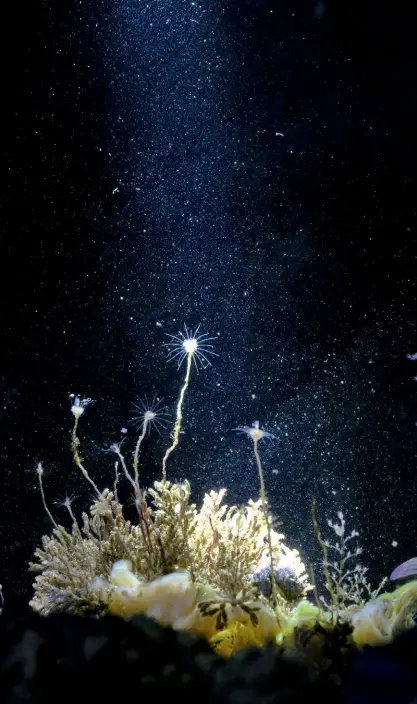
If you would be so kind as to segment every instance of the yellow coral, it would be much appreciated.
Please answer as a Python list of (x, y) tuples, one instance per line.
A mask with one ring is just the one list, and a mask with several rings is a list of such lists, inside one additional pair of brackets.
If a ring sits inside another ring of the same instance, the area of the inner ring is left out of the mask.
[(351, 621), (354, 628), (352, 635), (353, 641), (360, 647), (367, 645), (378, 645), (390, 642), (395, 634), (408, 627), (413, 626), (412, 614), (417, 606), (417, 581), (412, 581), (400, 587), (391, 593), (384, 593), (366, 604), (352, 616)]
[(249, 627), (252, 631), (256, 640), (263, 644), (275, 638), (281, 628), (274, 611), (268, 605), (261, 601), (231, 602), (218, 597), (217, 600), (206, 600), (200, 601), (194, 614), (194, 620), (191, 626), (192, 632), (210, 639), (216, 634), (229, 628), (235, 622)]
[(177, 630), (186, 630), (195, 635), (203, 637), (212, 642), (215, 649), (225, 655), (248, 645), (262, 645), (275, 638), (280, 630), (280, 625), (274, 612), (268, 605), (260, 601), (242, 602), (227, 601), (209, 585), (194, 582), (188, 572), (184, 571), (169, 574), (146, 583), (139, 579), (132, 571), (132, 564), (125, 559), (114, 563), (108, 583), (102, 579), (96, 580), (94, 587), (100, 597), (107, 600), (109, 613), (127, 618), (137, 614), (144, 614), (156, 620), (162, 625), (171, 627)]
[[(127, 618), (137, 614), (143, 613), (156, 620), (163, 625), (170, 626), (180, 630), (184, 628), (189, 628), (193, 613), (199, 599), (208, 596), (217, 598), (217, 594), (207, 585), (200, 585), (192, 581), (188, 572), (182, 571), (174, 573), (155, 579), (150, 582), (143, 582), (133, 573), (131, 563), (125, 559), (115, 563), (112, 569), (107, 587), (108, 597), (108, 609), (110, 613)], [(95, 583), (97, 587), (103, 589), (103, 579)]]
[(209, 642), (215, 652), (225, 658), (229, 657), (238, 651), (253, 646), (260, 647), (264, 644), (257, 639), (253, 628), (250, 625), (238, 622), (234, 622), (227, 628), (221, 631), (212, 637)]
[(276, 640), (279, 644), (284, 646), (285, 648), (294, 649), (296, 645), (297, 632), (301, 629), (313, 629), (318, 624), (324, 628), (331, 628), (332, 624), (332, 616), (330, 612), (326, 612), (307, 600), (302, 600), (293, 611), (283, 622), (283, 627), (282, 631), (278, 636)]
[(387, 599), (370, 601), (356, 614), (352, 617), (352, 623), (354, 627), (352, 637), (355, 643), (360, 647), (367, 645), (379, 645), (387, 643), (392, 639), (392, 625), (390, 621), (393, 613), (393, 608), (391, 602)]

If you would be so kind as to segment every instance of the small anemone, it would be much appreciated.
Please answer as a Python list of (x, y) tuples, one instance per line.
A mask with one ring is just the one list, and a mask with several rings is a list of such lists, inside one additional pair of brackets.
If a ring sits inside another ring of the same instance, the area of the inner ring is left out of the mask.
[(167, 408), (161, 405), (163, 399), (158, 399), (156, 394), (151, 402), (147, 397), (137, 399), (137, 402), (132, 404), (134, 409), (130, 423), (135, 426), (142, 425), (149, 433), (152, 427), (154, 427), (158, 433), (169, 425), (170, 415), (167, 410)]

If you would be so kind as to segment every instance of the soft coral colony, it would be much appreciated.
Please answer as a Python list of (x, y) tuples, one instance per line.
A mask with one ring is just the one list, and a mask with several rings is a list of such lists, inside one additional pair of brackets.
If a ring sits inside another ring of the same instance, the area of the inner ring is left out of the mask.
[[(37, 469), (43, 504), (53, 524), (52, 535), (45, 535), (30, 569), (37, 573), (31, 607), (42, 615), (60, 612), (103, 615), (109, 613), (128, 619), (136, 614), (145, 614), (162, 624), (206, 638), (217, 653), (226, 657), (243, 648), (274, 642), (285, 650), (302, 652), (320, 669), (334, 647), (339, 652), (390, 641), (400, 631), (412, 625), (412, 616), (417, 606), (417, 581), (409, 581), (390, 593), (373, 590), (367, 582), (366, 569), (356, 562), (361, 548), (351, 548), (357, 537), (356, 531), (346, 532), (343, 514), (338, 513), (338, 523), (327, 522), (337, 537), (334, 543), (323, 538), (313, 505), (313, 524), (323, 555), (324, 588), (329, 597), (321, 597), (312, 569), (310, 578), (297, 550), (289, 548), (283, 541), (284, 536), (275, 530), (269, 513), (259, 448), (260, 439), (274, 438), (256, 423), (236, 428), (252, 440), (260, 485), (260, 498), (243, 507), (227, 506), (224, 502), (226, 490), (212, 491), (205, 495), (200, 509), (190, 502), (190, 482), (173, 483), (167, 480), (167, 461), (179, 443), (185, 397), (193, 364), (206, 368), (214, 351), (207, 334), (189, 333), (186, 329), (167, 343), (170, 358), (186, 364), (186, 371), (177, 406), (171, 444), (163, 456), (162, 478), (144, 492), (140, 482), (140, 453), (142, 441), (152, 425), (165, 425), (166, 415), (160, 405), (138, 406), (141, 430), (132, 455), (132, 468), (128, 466), (120, 443), (111, 447), (116, 456), (114, 485), (101, 491), (90, 475), (80, 454), (79, 422), (91, 400), (73, 395), (71, 409), (74, 418), (71, 444), (74, 463), (95, 492), (94, 501), (79, 523), (72, 509), (70, 498), (64, 501), (71, 523), (70, 531), (57, 523), (48, 508), (44, 492), (42, 463)], [(137, 520), (127, 520), (118, 496), (118, 484), (121, 479), (128, 483), (133, 491)]]

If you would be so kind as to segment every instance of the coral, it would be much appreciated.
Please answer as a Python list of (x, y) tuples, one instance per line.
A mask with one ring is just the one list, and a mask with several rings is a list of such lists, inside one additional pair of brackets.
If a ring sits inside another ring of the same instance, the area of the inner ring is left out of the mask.
[[(283, 535), (271, 529), (263, 500), (249, 501), (245, 507), (227, 506), (224, 502), (226, 489), (206, 493), (200, 511), (190, 501), (190, 482), (155, 481), (145, 495), (139, 487), (138, 452), (134, 452), (134, 476), (128, 472), (119, 445), (116, 450), (125, 475), (135, 490), (135, 501), (139, 517), (137, 526), (124, 518), (122, 505), (109, 489), (99, 490), (90, 478), (78, 453), (79, 441), (74, 428), (72, 438), (75, 463), (89, 483), (94, 485), (97, 496), (79, 525), (68, 501), (64, 502), (72, 522), (71, 532), (55, 522), (52, 536), (44, 536), (40, 547), (34, 552), (38, 561), (30, 563), (30, 569), (37, 573), (34, 585), (35, 592), (30, 604), (34, 610), (44, 615), (60, 612), (112, 614), (127, 618), (137, 614), (145, 614), (163, 624), (207, 638), (219, 654), (226, 655), (250, 644), (262, 645), (280, 634), (293, 601), (302, 598), (309, 588), (307, 574), (297, 551), (289, 549), (283, 542)], [(289, 571), (297, 583), (297, 595), (289, 587), (290, 597), (282, 588), (279, 601), (261, 593), (255, 576), (270, 564), (269, 546), (273, 552), (273, 560), (282, 574)]]
[(352, 616), (351, 620), (353, 627), (352, 637), (355, 644), (361, 647), (365, 645), (381, 645), (391, 642), (394, 636), (406, 629), (414, 626), (413, 614), (417, 608), (417, 581), (415, 580), (397, 588), (394, 592), (381, 594), (368, 602)]
[(232, 625), (216, 634), (208, 641), (215, 652), (223, 657), (229, 657), (238, 651), (251, 647), (261, 647), (264, 643), (256, 639), (253, 629), (251, 627), (236, 621)]
[[(113, 566), (109, 580), (97, 579), (94, 586), (99, 599), (106, 601), (108, 610), (111, 614), (126, 617), (130, 617), (137, 614), (144, 614), (156, 620), (162, 625), (169, 626), (177, 630), (186, 630), (198, 636), (202, 636), (219, 646), (222, 632), (227, 641), (231, 633), (236, 633), (236, 624), (240, 624), (245, 630), (247, 638), (262, 645), (273, 637), (281, 630), (275, 612), (265, 603), (258, 601), (227, 600), (217, 592), (208, 584), (193, 581), (190, 574), (185, 571), (180, 571), (146, 582), (138, 578), (131, 570), (131, 564), (127, 561), (120, 561)], [(242, 630), (238, 641), (242, 642)]]
[(93, 587), (96, 577), (109, 575), (114, 562), (123, 554), (135, 559), (135, 564), (141, 565), (146, 562), (139, 529), (124, 520), (121, 505), (114, 501), (112, 492), (106, 489), (90, 508), (90, 516), (83, 512), (81, 529), (75, 520), (69, 533), (62, 525), (55, 528), (51, 536), (43, 535), (42, 546), (36, 549), (37, 562), (31, 562), (29, 566), (30, 570), (38, 573), (34, 584), (35, 592), (30, 604), (33, 609), (44, 615), (52, 613), (67, 612), (83, 614), (88, 611), (103, 611), (106, 607), (97, 597)]
[[(81, 528), (74, 520), (71, 532), (60, 526), (54, 529), (52, 536), (43, 536), (41, 548), (36, 549), (37, 562), (30, 563), (30, 569), (38, 573), (34, 584), (35, 594), (31, 602), (32, 608), (44, 614), (59, 611), (72, 611), (76, 613), (103, 608), (103, 600), (98, 598), (93, 588), (96, 578), (109, 580), (114, 564), (121, 560), (128, 560), (139, 580), (148, 581), (186, 569), (195, 581), (210, 585), (224, 599), (232, 600), (253, 598), (257, 591), (253, 575), (266, 558), (266, 527), (260, 501), (250, 501), (244, 509), (223, 504), (225, 490), (207, 493), (199, 512), (190, 501), (190, 484), (186, 481), (180, 484), (156, 481), (147, 494), (153, 499), (147, 503), (148, 534), (124, 518), (122, 505), (115, 500), (112, 492), (106, 488), (90, 508), (90, 516), (83, 512)], [(281, 542), (283, 536), (273, 531), (273, 546), (277, 564), (290, 564), (304, 586), (303, 594), (308, 587), (307, 577), (297, 551), (292, 551)]]
[(346, 619), (368, 600), (377, 598), (386, 581), (385, 577), (374, 591), (367, 579), (367, 568), (358, 562), (352, 562), (364, 552), (360, 546), (351, 547), (351, 541), (358, 537), (359, 533), (354, 529), (348, 534), (346, 530), (346, 523), (342, 511), (337, 512), (338, 522), (327, 521), (328, 525), (334, 532), (336, 536), (336, 542), (322, 538), (320, 527), (317, 519), (315, 502), (313, 502), (312, 513), (313, 522), (318, 540), (323, 552), (323, 568), (326, 589), (330, 598), (330, 602), (322, 596), (321, 600), (324, 605), (333, 615), (335, 620), (342, 618)]
[[(63, 502), (71, 521), (70, 531), (57, 523), (47, 506), (42, 479), (43, 469), (39, 462), (37, 470), (42, 503), (53, 525), (52, 535), (43, 537), (30, 568), (36, 575), (31, 607), (42, 615), (66, 612), (78, 615), (109, 613), (127, 619), (141, 613), (166, 626), (205, 638), (219, 655), (226, 657), (248, 646), (262, 646), (271, 641), (305, 659), (316, 673), (322, 670), (342, 672), (346, 664), (345, 654), (368, 644), (386, 643), (412, 623), (411, 616), (417, 605), (417, 581), (407, 583), (390, 594), (380, 594), (384, 581), (374, 591), (368, 582), (366, 568), (357, 561), (363, 550), (358, 546), (352, 547), (357, 531), (346, 532), (344, 513), (338, 512), (338, 521), (327, 523), (336, 535), (336, 540), (323, 539), (314, 502), (312, 516), (315, 533), (323, 554), (324, 584), (328, 597), (321, 596), (314, 578), (312, 587), (299, 553), (285, 544), (283, 535), (275, 530), (269, 512), (258, 441), (275, 436), (260, 428), (259, 422), (237, 428), (251, 439), (259, 477), (260, 498), (238, 507), (225, 505), (226, 489), (206, 493), (199, 509), (192, 501), (189, 481), (174, 483), (166, 480), (166, 462), (180, 440), (184, 396), (189, 384), (192, 362), (207, 367), (212, 348), (206, 335), (192, 335), (173, 337), (169, 343), (170, 359), (187, 360), (187, 369), (177, 405), (171, 444), (162, 458), (162, 481), (156, 481), (145, 491), (141, 488), (139, 460), (142, 442), (159, 412), (162, 425), (166, 412), (157, 405), (150, 408), (140, 407), (141, 430), (133, 452), (133, 466), (129, 471), (119, 443), (110, 448), (116, 456), (114, 488), (101, 491), (90, 475), (80, 454), (79, 421), (92, 399), (71, 395), (73, 423), (71, 447), (75, 465), (94, 492), (93, 502), (79, 524), (68, 498)], [(127, 520), (118, 492), (119, 478), (125, 478), (133, 491), (138, 523)], [(305, 598), (312, 588), (316, 603), (312, 604)], [(406, 568), (403, 574), (412, 575), (413, 571)]]
[[(243, 507), (227, 506), (224, 501), (227, 490), (211, 491), (205, 495), (199, 509), (191, 501), (190, 482), (155, 481), (145, 494), (139, 487), (137, 464), (133, 476), (128, 472), (118, 445), (117, 454), (125, 474), (134, 489), (139, 521), (135, 524), (126, 519), (116, 493), (106, 489), (101, 492), (89, 476), (78, 453), (79, 441), (74, 429), (72, 438), (75, 463), (89, 483), (94, 485), (97, 496), (78, 524), (69, 499), (64, 502), (72, 523), (70, 531), (55, 522), (51, 536), (44, 536), (29, 569), (37, 573), (31, 607), (42, 615), (64, 612), (82, 615), (93, 613), (100, 615), (108, 613), (124, 618), (144, 614), (164, 625), (205, 638), (219, 655), (226, 657), (248, 646), (262, 646), (272, 639), (286, 650), (298, 652), (316, 673), (337, 664), (343, 670), (345, 649), (389, 642), (397, 633), (412, 625), (411, 616), (417, 605), (417, 582), (409, 582), (390, 594), (378, 594), (381, 588), (373, 591), (366, 579), (366, 568), (352, 561), (362, 553), (360, 547), (350, 548), (351, 541), (359, 534), (354, 530), (347, 534), (343, 513), (338, 513), (338, 522), (327, 521), (337, 536), (336, 543), (322, 537), (313, 506), (313, 520), (322, 550), (325, 582), (331, 600), (319, 599), (315, 588), (316, 606), (304, 598), (311, 588), (300, 554), (284, 544), (283, 535), (272, 529), (263, 499), (251, 500)], [(76, 425), (81, 414), (76, 412)], [(271, 561), (274, 569), (272, 582)]]
[[(79, 614), (108, 612), (126, 618), (142, 613), (178, 630), (186, 630), (210, 640), (219, 652), (225, 653), (251, 643), (263, 644), (278, 635), (294, 602), (302, 598), (310, 587), (305, 569), (296, 550), (290, 550), (283, 542), (284, 536), (273, 530), (268, 512), (257, 443), (263, 432), (259, 428), (253, 442), (261, 483), (261, 498), (242, 507), (228, 506), (224, 503), (225, 489), (207, 493), (199, 510), (190, 500), (191, 489), (188, 480), (175, 484), (166, 480), (166, 460), (178, 443), (182, 417), (182, 406), (194, 353), (201, 364), (210, 349), (205, 336), (182, 340), (180, 354), (187, 358), (187, 372), (178, 403), (172, 444), (165, 453), (162, 465), (162, 481), (156, 481), (145, 493), (140, 486), (139, 457), (142, 442), (154, 416), (154, 411), (143, 411), (142, 430), (133, 453), (133, 471), (129, 471), (119, 444), (111, 447), (116, 456), (114, 491), (100, 489), (90, 476), (80, 454), (79, 421), (91, 400), (72, 395), (71, 411), (74, 417), (71, 446), (75, 464), (94, 491), (95, 497), (87, 515), (84, 511), (80, 525), (67, 498), (63, 503), (71, 519), (71, 532), (58, 524), (47, 507), (42, 482), (42, 471), (38, 475), (43, 504), (53, 524), (52, 536), (43, 536), (42, 545), (35, 551), (36, 561), (30, 563), (30, 569), (37, 573), (31, 605), (34, 610), (44, 615), (60, 612)], [(118, 499), (118, 482), (121, 476), (126, 478), (133, 490), (139, 523), (135, 524), (125, 518), (122, 505)], [(273, 579), (270, 594), (262, 593), (255, 576), (269, 565), (277, 565), (282, 587), (278, 597)], [(203, 346), (199, 358), (197, 352), (200, 341)]]
[[(252, 575), (267, 557), (266, 528), (261, 502), (250, 501), (245, 508), (227, 507), (223, 502), (225, 491), (207, 493), (199, 512), (190, 501), (190, 484), (186, 483), (157, 482), (149, 489), (148, 518), (150, 545), (139, 527), (124, 519), (122, 507), (107, 488), (91, 506), (89, 515), (83, 514), (81, 528), (74, 519), (71, 532), (60, 526), (54, 529), (52, 536), (43, 536), (42, 547), (36, 550), (37, 562), (30, 563), (30, 569), (38, 573), (34, 582), (35, 594), (30, 603), (33, 609), (44, 615), (58, 612), (112, 614), (127, 618), (137, 614), (146, 614), (162, 624), (207, 638), (221, 655), (250, 644), (262, 644), (275, 637), (281, 630), (284, 616), (273, 610), (265, 598), (257, 596), (257, 587)], [(297, 570), (304, 594), (308, 587), (307, 578), (297, 552), (289, 549), (282, 542), (283, 536), (272, 531), (274, 551), (278, 565), (280, 560)]]

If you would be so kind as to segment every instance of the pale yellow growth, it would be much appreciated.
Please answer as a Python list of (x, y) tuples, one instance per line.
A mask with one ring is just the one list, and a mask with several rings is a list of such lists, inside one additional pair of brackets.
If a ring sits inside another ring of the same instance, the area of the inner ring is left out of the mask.
[[(131, 563), (126, 560), (120, 560), (114, 564), (108, 581), (97, 579), (94, 588), (102, 599), (107, 594), (109, 613), (127, 618), (137, 614), (145, 614), (165, 626), (169, 626), (177, 630), (184, 630), (207, 639), (219, 654), (227, 656), (238, 650), (251, 645), (261, 646), (276, 637), (280, 629), (275, 613), (268, 605), (258, 602), (228, 602), (209, 585), (193, 581), (189, 572), (184, 570), (161, 577), (145, 583), (133, 573)], [(219, 625), (219, 607), (224, 610), (225, 624)]]
[(80, 470), (85, 478), (94, 489), (98, 497), (100, 497), (101, 493), (94, 481), (91, 478), (84, 466), (78, 450), (80, 443), (77, 433), (79, 419), (83, 412), (84, 407), (80, 405), (73, 405), (72, 410), (74, 417), (74, 422), (71, 439), (72, 439), (71, 446), (72, 451), (75, 464)]
[(401, 631), (414, 625), (412, 615), (417, 607), (417, 581), (415, 580), (397, 588), (394, 592), (381, 594), (375, 599), (368, 602), (351, 617), (351, 621), (354, 628), (352, 636), (355, 643), (361, 647), (365, 645), (379, 645), (391, 642), (394, 636)]

